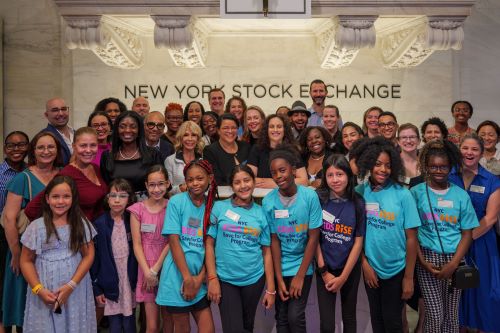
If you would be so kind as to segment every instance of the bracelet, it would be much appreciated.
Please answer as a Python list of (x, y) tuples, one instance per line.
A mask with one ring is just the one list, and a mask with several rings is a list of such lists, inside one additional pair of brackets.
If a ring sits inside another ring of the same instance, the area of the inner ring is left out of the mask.
[(266, 289), (265, 292), (266, 294), (271, 295), (276, 295), (276, 290), (273, 292), (271, 292)]
[(159, 272), (157, 272), (152, 268), (150, 268), (150, 274), (156, 277), (157, 277), (158, 273)]
[(77, 285), (75, 281), (71, 280), (67, 282), (67, 284), (72, 290), (76, 289)]
[(39, 292), (44, 288), (42, 284), (40, 283), (39, 283), (32, 288), (32, 293), (36, 295), (38, 295)]
[(214, 276), (210, 276), (206, 279), (209, 281), (216, 279), (218, 279), (218, 278), (215, 274)]

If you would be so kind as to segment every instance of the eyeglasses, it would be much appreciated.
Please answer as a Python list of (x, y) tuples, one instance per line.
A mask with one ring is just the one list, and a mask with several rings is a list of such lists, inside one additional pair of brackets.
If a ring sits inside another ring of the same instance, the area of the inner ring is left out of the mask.
[(29, 143), (27, 142), (21, 142), (15, 143), (9, 142), (5, 144), (6, 151), (7, 150), (23, 149), (27, 147)]
[(163, 123), (147, 122), (146, 125), (148, 129), (152, 130), (156, 127), (159, 130), (163, 130), (165, 128), (165, 124)]
[(120, 193), (112, 192), (108, 194), (108, 197), (112, 199), (128, 199), (129, 195), (128, 193)]
[(55, 145), (49, 145), (45, 146), (36, 146), (35, 149), (37, 152), (42, 152), (46, 150), (52, 151), (57, 149), (57, 146)]
[(109, 126), (109, 123), (105, 122), (107, 123), (102, 122), (104, 123), (95, 123), (91, 124), (92, 128), (97, 129), (102, 128), (106, 128), (104, 127)]
[(147, 186), (149, 189), (153, 189), (157, 187), (161, 189), (166, 187), (167, 185), (167, 183), (165, 182), (160, 182), (158, 183), (148, 183)]
[(397, 124), (394, 122), (388, 122), (386, 123), (378, 123), (378, 126), (382, 128), (392, 128)]
[(69, 112), (70, 108), (68, 106), (64, 106), (59, 108), (55, 107), (50, 109), (49, 111), (53, 113), (63, 112), (66, 113), (64, 112)]
[(403, 136), (398, 138), (400, 139), (398, 140), (405, 141), (413, 141), (418, 139), (418, 137), (416, 136)]
[(444, 172), (448, 172), (450, 169), (451, 168), (447, 165), (436, 166), (432, 165), (434, 166), (428, 166), (429, 171), (434, 172), (439, 172), (437, 171)]

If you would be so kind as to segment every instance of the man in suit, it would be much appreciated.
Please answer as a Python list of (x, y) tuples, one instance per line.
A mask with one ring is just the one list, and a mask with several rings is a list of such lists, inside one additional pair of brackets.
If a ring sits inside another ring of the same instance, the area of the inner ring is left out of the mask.
[(64, 165), (67, 165), (73, 152), (72, 146), (74, 134), (74, 129), (68, 125), (70, 108), (62, 98), (56, 97), (47, 101), (46, 105), (46, 109), (44, 114), (48, 121), (48, 124), (46, 128), (41, 131), (49, 131), (57, 138), (61, 145), (63, 156), (63, 161)]
[(153, 147), (160, 152), (161, 160), (164, 161), (167, 157), (175, 152), (173, 147), (168, 141), (160, 139), (164, 132), (165, 124), (165, 119), (161, 112), (153, 111), (145, 115), (144, 122), (145, 136), (146, 146)]

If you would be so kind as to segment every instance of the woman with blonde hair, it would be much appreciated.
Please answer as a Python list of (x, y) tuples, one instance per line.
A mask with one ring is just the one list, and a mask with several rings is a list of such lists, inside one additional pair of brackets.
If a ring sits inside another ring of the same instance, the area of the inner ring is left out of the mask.
[(202, 139), (202, 130), (194, 121), (185, 121), (179, 128), (176, 134), (174, 146), (176, 152), (165, 159), (165, 164), (172, 187), (171, 194), (175, 194), (186, 191), (186, 186), (183, 172), (185, 165), (194, 160), (202, 157), (203, 149), (205, 145)]

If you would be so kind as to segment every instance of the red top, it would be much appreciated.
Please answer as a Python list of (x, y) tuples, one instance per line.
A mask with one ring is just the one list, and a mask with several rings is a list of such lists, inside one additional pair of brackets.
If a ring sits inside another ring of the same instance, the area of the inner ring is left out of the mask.
[[(105, 196), (108, 192), (108, 187), (102, 178), (99, 167), (93, 164), (91, 164), (99, 180), (100, 185), (98, 185), (89, 180), (82, 172), (82, 171), (70, 164), (62, 169), (58, 174), (71, 177), (75, 182), (79, 196), (80, 207), (85, 216), (92, 222), (103, 213), (103, 204)], [(30, 221), (42, 216), (42, 199), (45, 195), (45, 190), (43, 190), (29, 202), (24, 211)]]

